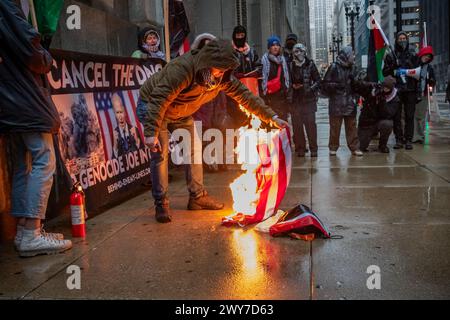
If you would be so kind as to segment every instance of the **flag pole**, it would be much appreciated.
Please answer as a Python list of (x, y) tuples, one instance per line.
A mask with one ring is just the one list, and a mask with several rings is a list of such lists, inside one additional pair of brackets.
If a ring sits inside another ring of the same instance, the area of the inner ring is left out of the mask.
[(28, 0), (30, 12), (31, 19), (33, 27), (39, 32), (35, 9), (34, 2), (33, 0)]
[(169, 8), (169, 0), (163, 0), (164, 11), (165, 29), (165, 46), (166, 50), (165, 51), (166, 57), (166, 61), (167, 63), (170, 62), (171, 57), (170, 42), (169, 21), (169, 13), (170, 15)]
[[(431, 121), (431, 96), (430, 91), (431, 87), (428, 84), (428, 71), (425, 76), (426, 89), (427, 93), (427, 101), (428, 105), (427, 116), (426, 118), (428, 125)], [(425, 20), (423, 23), (424, 35), (422, 47), (426, 47), (428, 46), (427, 31), (427, 24)]]

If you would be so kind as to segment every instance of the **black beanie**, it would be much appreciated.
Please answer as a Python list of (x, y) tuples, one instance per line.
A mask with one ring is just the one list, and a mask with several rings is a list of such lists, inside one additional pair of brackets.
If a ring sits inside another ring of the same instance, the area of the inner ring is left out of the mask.
[[(239, 25), (235, 27), (233, 31), (233, 37), (232, 35), (233, 41), (237, 47), (244, 47), (246, 42), (247, 42), (247, 32), (246, 28), (240, 25)], [(236, 35), (240, 33), (244, 33), (245, 35), (246, 36), (242, 39), (238, 39), (237, 40)]]

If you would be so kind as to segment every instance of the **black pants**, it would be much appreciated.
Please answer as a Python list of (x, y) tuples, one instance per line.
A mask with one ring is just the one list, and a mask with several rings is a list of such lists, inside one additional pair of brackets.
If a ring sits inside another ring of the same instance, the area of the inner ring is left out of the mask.
[(360, 146), (361, 150), (367, 150), (374, 135), (380, 133), (379, 147), (386, 147), (390, 136), (392, 132), (393, 128), (393, 120), (381, 120), (376, 124), (372, 126), (366, 126), (358, 128), (358, 137), (360, 142)]
[(297, 153), (304, 153), (306, 150), (306, 144), (305, 129), (308, 138), (310, 151), (316, 153), (314, 152), (318, 152), (317, 135), (316, 115), (314, 112), (304, 113), (296, 112), (292, 112), (292, 121), (294, 133), (294, 141)]
[(288, 104), (286, 100), (285, 95), (282, 90), (272, 95), (267, 95), (264, 97), (265, 103), (273, 109), (277, 114), (280, 118), (286, 121), (288, 120), (289, 111)]
[[(410, 142), (413, 140), (414, 132), (414, 123), (415, 109), (417, 98), (416, 94), (412, 92), (403, 92), (399, 94), (401, 102), (400, 107), (395, 116), (394, 121), (394, 132), (397, 142)], [(403, 112), (405, 124), (403, 128), (402, 120)]]

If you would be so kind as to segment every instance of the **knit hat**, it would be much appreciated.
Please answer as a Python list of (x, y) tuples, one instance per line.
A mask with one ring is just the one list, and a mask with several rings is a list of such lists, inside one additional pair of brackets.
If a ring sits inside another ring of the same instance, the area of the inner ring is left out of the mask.
[(302, 51), (307, 52), (307, 49), (305, 45), (300, 43), (298, 43), (294, 46), (294, 50), (297, 49), (298, 49)]
[(396, 37), (397, 41), (398, 39), (401, 35), (404, 35), (409, 41), (409, 36), (407, 32), (403, 31), (398, 31), (400, 32), (397, 32)]
[(269, 50), (272, 46), (276, 45), (281, 46), (281, 41), (279, 37), (275, 36), (270, 36), (272, 37), (269, 37), (267, 41), (267, 46)]
[(296, 34), (292, 33), (290, 34), (288, 34), (286, 38), (286, 42), (290, 40), (292, 40), (296, 42), (298, 42), (298, 36)]
[[(241, 48), (245, 47), (245, 45), (247, 41), (247, 31), (245, 27), (239, 25), (234, 28), (232, 38), (234, 43), (236, 47)], [(245, 37), (243, 38), (236, 38), (237, 34), (245, 34)]]
[(421, 58), (426, 55), (431, 55), (432, 57), (432, 61), (434, 58), (434, 52), (432, 47), (431, 46), (427, 46), (425, 47), (424, 47), (420, 50), (418, 55), (419, 57), (420, 58)]

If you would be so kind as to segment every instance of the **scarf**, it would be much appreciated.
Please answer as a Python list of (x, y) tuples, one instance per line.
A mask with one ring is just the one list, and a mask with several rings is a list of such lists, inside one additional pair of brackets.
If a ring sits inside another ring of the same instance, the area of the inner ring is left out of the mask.
[(237, 47), (233, 41), (233, 46), (235, 50), (242, 54), (246, 56), (249, 54), (251, 49), (249, 45), (247, 44), (249, 43), (245, 43), (245, 46), (241, 48)]
[(396, 97), (397, 93), (398, 92), (396, 88), (394, 88), (390, 94), (388, 94), (390, 95), (385, 97), (386, 101), (387, 102), (389, 103), (390, 102)]
[(271, 61), (277, 64), (278, 65), (282, 65), (283, 71), (284, 72), (285, 86), (286, 88), (290, 88), (290, 83), (288, 67), (287, 62), (284, 56), (280, 54), (279, 56), (275, 56), (271, 54), (267, 53), (265, 54), (264, 54), (262, 58), (263, 70), (262, 69), (263, 77), (262, 86), (264, 95), (268, 94), (267, 93), (267, 84), (269, 79), (270, 69), (270, 65)]

